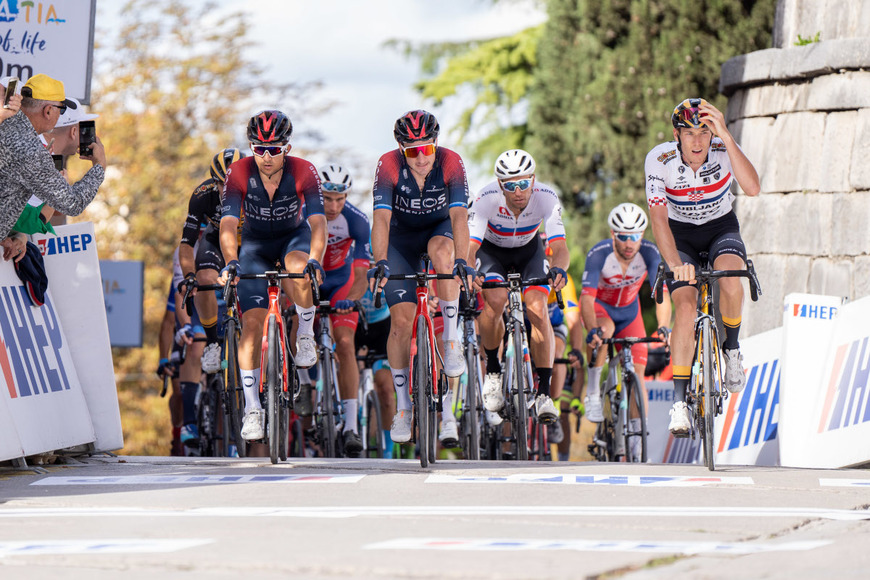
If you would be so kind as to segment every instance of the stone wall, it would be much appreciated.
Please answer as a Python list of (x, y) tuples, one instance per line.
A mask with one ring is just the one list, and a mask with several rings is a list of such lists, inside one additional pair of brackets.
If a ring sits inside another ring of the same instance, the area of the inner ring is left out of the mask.
[[(758, 171), (761, 179), (761, 194), (755, 198), (739, 196), (736, 207), (750, 258), (755, 262), (764, 294), (757, 304), (747, 301), (743, 334), (747, 336), (781, 325), (783, 296), (794, 291), (843, 296), (853, 300), (870, 294), (870, 0), (779, 0), (773, 48), (736, 57), (723, 65), (719, 91), (730, 97), (726, 114), (730, 129)], [(821, 42), (799, 47), (793, 45), (799, 35), (811, 38), (819, 31)]]

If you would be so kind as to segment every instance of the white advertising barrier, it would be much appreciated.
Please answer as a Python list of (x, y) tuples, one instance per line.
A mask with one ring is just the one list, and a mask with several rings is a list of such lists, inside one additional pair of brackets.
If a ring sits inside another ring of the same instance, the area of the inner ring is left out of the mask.
[(43, 255), (50, 288), (66, 333), (70, 340), (69, 347), (84, 393), (96, 437), (94, 445), (96, 451), (116, 450), (123, 447), (123, 436), (106, 315), (102, 281), (93, 224), (86, 222), (56, 227), (57, 236), (38, 234), (31, 236)]
[(746, 388), (739, 393), (729, 395), (722, 413), (715, 419), (716, 464), (779, 466), (779, 445), (778, 430), (780, 410), (782, 337), (782, 328), (777, 328), (740, 341), (747, 378)]
[[(791, 449), (788, 465), (827, 468), (850, 467), (870, 463), (870, 340), (870, 296), (842, 306), (834, 322), (833, 336), (828, 343), (813, 342), (816, 352), (814, 359), (793, 359), (790, 351), (787, 360), (789, 365), (822, 369), (822, 379), (805, 393), (806, 401), (799, 405), (791, 399), (792, 384), (788, 383), (789, 405), (784, 410), (792, 422), (795, 408), (806, 418), (802, 431), (801, 449)], [(823, 354), (827, 351), (826, 359), (819, 361), (818, 350)], [(829, 348), (818, 348), (827, 344)]]
[(818, 458), (811, 457), (807, 452), (807, 446), (815, 431), (812, 425), (818, 425), (819, 419), (818, 397), (826, 384), (824, 373), (828, 347), (835, 338), (835, 322), (838, 317), (843, 301), (841, 297), (800, 294), (788, 294), (784, 301), (780, 411), (778, 433), (780, 444), (780, 465), (794, 467), (823, 467)]
[[(32, 306), (24, 286), (17, 277), (11, 262), (0, 261), (0, 398), (20, 443), (19, 449), (7, 448), (6, 442), (0, 443), (3, 452), (0, 461), (94, 442), (94, 432), (65, 334), (51, 292), (46, 292), (45, 303), (41, 308)], [(5, 437), (7, 425), (1, 428)]]
[(46, 1), (0, 0), (0, 67), (1, 75), (17, 76), (24, 82), (36, 74), (42, 73), (64, 82), (66, 95), (77, 98), (85, 104), (89, 104), (96, 0), (78, 0)]

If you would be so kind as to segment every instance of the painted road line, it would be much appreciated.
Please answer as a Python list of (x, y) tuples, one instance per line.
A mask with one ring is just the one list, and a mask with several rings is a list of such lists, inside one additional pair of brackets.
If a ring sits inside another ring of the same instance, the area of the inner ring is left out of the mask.
[(229, 518), (258, 517), (286, 517), (324, 519), (334, 519), (360, 517), (439, 517), (450, 516), (479, 517), (492, 516), (601, 517), (628, 517), (681, 518), (699, 517), (718, 518), (742, 517), (751, 518), (774, 518), (825, 519), (847, 521), (870, 520), (870, 509), (860, 510), (809, 508), (774, 508), (735, 506), (730, 507), (680, 506), (334, 506), (312, 507), (213, 507), (180, 509), (176, 510), (136, 508), (0, 508), (0, 519), (49, 517), (56, 518), (99, 517), (225, 517)]
[(529, 551), (558, 550), (604, 552), (635, 552), (669, 554), (677, 553), (690, 555), (703, 553), (726, 554), (751, 554), (767, 552), (792, 551), (806, 551), (831, 544), (831, 541), (773, 542), (689, 542), (576, 540), (504, 539), (409, 538), (403, 538), (363, 546), (369, 550), (418, 550), (461, 551)]
[(425, 483), (469, 483), (492, 484), (551, 484), (574, 485), (598, 485), (640, 487), (691, 487), (715, 485), (755, 485), (752, 477), (731, 477), (657, 476), (629, 476), (596, 474), (576, 475), (519, 473), (505, 476), (460, 476), (432, 474), (426, 479)]
[(300, 474), (286, 475), (242, 475), (216, 474), (214, 475), (190, 475), (178, 476), (174, 475), (126, 476), (64, 476), (46, 477), (29, 484), (36, 486), (107, 485), (185, 485), (259, 483), (306, 484), (316, 483), (321, 484), (349, 484), (359, 482), (365, 475)]
[(844, 487), (870, 487), (870, 479), (829, 479), (819, 478), (819, 486)]
[(128, 553), (162, 553), (173, 552), (211, 543), (215, 540), (204, 539), (114, 539), (67, 540), (0, 541), (0, 557), (23, 555), (70, 554), (85, 554), (90, 555)]

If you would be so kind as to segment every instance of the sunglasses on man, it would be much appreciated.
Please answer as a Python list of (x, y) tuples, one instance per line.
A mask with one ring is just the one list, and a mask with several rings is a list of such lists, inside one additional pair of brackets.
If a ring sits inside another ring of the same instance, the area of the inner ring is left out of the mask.
[(421, 145), (413, 147), (403, 147), (403, 152), (405, 157), (411, 159), (415, 158), (421, 154), (425, 156), (429, 156), (435, 153), (436, 147), (434, 143), (430, 144)]
[(639, 233), (616, 233), (616, 239), (622, 242), (626, 242), (630, 241), (632, 242), (636, 242), (642, 239), (643, 235)]
[(344, 193), (348, 189), (348, 185), (344, 184), (338, 184), (330, 182), (322, 182), (322, 189), (329, 192), (340, 193)]
[(529, 188), (532, 183), (532, 179), (529, 178), (516, 181), (501, 182), (501, 185), (504, 190), (508, 192), (513, 192), (518, 189), (523, 190), (523, 191)]
[(251, 149), (254, 154), (259, 157), (263, 157), (268, 153), (272, 157), (276, 157), (282, 155), (291, 149), (289, 144), (281, 145), (255, 145), (251, 144)]

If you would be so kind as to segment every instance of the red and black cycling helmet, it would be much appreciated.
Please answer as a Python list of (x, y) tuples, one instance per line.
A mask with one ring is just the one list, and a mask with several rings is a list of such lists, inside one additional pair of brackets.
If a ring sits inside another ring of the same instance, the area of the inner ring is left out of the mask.
[(276, 110), (265, 110), (258, 113), (249, 120), (247, 131), (247, 136), (249, 141), (256, 144), (283, 144), (288, 142), (292, 132), (292, 124), (289, 119), (283, 112)]
[(401, 144), (409, 142), (421, 140), (436, 139), (439, 134), (440, 127), (438, 122), (434, 115), (424, 110), (414, 110), (406, 113), (397, 120), (394, 127), (394, 136), (397, 142)]
[(684, 128), (699, 128), (707, 125), (700, 117), (699, 107), (707, 103), (703, 98), (689, 98), (684, 100), (675, 107), (672, 114), (672, 124), (675, 129)]

